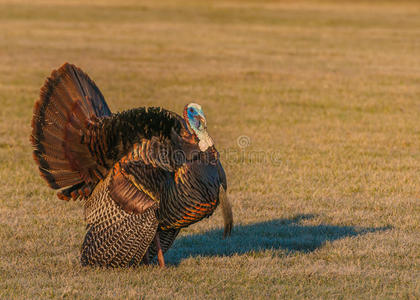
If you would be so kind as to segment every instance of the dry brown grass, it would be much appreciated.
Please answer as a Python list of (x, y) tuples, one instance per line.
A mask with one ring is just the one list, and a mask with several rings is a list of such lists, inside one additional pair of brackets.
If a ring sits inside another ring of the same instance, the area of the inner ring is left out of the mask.
[[(81, 298), (147, 297), (248, 298), (282, 297), (290, 298), (420, 298), (420, 121), (420, 3), (414, 2), (358, 1), (354, 3), (315, 2), (171, 1), (166, 2), (110, 1), (88, 4), (84, 1), (0, 1), (0, 180), (2, 184), (0, 205), (0, 298), (60, 297)], [(210, 131), (223, 155), (237, 226), (231, 239), (221, 240), (221, 213), (187, 229), (166, 256), (171, 265), (165, 271), (153, 266), (129, 270), (83, 269), (79, 263), (79, 250), (84, 234), (82, 210), (78, 204), (59, 201), (39, 177), (32, 159), (28, 140), (33, 103), (46, 76), (65, 61), (75, 63), (89, 73), (103, 92), (113, 111), (146, 105), (162, 106), (178, 112), (191, 100), (201, 103), (207, 116)], [(249, 136), (252, 143), (243, 153), (247, 159), (253, 150), (279, 154), (279, 163), (238, 159), (237, 137)]]

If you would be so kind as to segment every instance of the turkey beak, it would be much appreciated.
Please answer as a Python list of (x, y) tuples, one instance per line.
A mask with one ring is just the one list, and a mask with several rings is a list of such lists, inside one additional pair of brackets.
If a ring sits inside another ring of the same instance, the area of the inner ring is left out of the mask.
[(203, 127), (203, 129), (206, 129), (206, 121), (204, 117), (200, 115), (196, 115), (194, 118), (199, 121), (199, 122)]

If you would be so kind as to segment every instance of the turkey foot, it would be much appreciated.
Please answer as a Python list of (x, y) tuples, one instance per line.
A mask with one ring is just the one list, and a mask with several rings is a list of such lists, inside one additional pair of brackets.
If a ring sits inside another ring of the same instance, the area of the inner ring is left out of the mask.
[(158, 235), (157, 231), (154, 239), (157, 249), (157, 254), (159, 265), (162, 268), (166, 267), (165, 266), (164, 258), (162, 249), (160, 244), (159, 233)]

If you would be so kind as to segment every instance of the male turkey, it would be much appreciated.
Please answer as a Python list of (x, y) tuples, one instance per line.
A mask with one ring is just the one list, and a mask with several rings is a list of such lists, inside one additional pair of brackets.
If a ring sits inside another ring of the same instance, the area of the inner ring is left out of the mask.
[(65, 200), (81, 198), (84, 206), (84, 212), (87, 225), (87, 233), (81, 249), (81, 261), (83, 265), (115, 266), (132, 266), (149, 262), (157, 253), (160, 266), (164, 266), (163, 254), (172, 244), (181, 229), (211, 215), (220, 202), (222, 206), (225, 228), (224, 236), (230, 234), (233, 222), (231, 207), (226, 197), (226, 177), (217, 152), (207, 131), (206, 120), (201, 107), (197, 104), (191, 103), (185, 106), (183, 117), (162, 108), (137, 108), (119, 113), (112, 114), (96, 84), (80, 69), (67, 63), (51, 74), (41, 89), (40, 96), (34, 107), (31, 142), (34, 148), (33, 155), (41, 175), (52, 189), (61, 189), (57, 194), (59, 198)]

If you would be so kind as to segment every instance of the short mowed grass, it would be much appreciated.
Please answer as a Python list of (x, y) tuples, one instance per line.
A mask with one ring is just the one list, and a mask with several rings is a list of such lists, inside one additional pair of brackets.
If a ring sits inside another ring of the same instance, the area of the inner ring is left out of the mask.
[[(420, 297), (420, 2), (344, 1), (189, 1), (8, 1), (0, 0), (0, 298), (7, 298), (167, 298), (339, 298), (414, 299)], [(221, 212), (184, 230), (171, 250), (165, 255), (168, 267), (162, 270), (155, 265), (130, 269), (83, 268), (79, 263), (80, 247), (86, 232), (81, 203), (60, 201), (40, 177), (32, 157), (29, 141), (32, 107), (39, 94), (39, 89), (50, 72), (66, 61), (74, 63), (86, 71), (97, 83), (114, 112), (138, 106), (161, 106), (181, 114), (184, 104), (194, 101), (201, 104), (208, 119), (208, 128), (219, 150), (227, 174), (236, 227), (231, 238), (223, 240)]]

